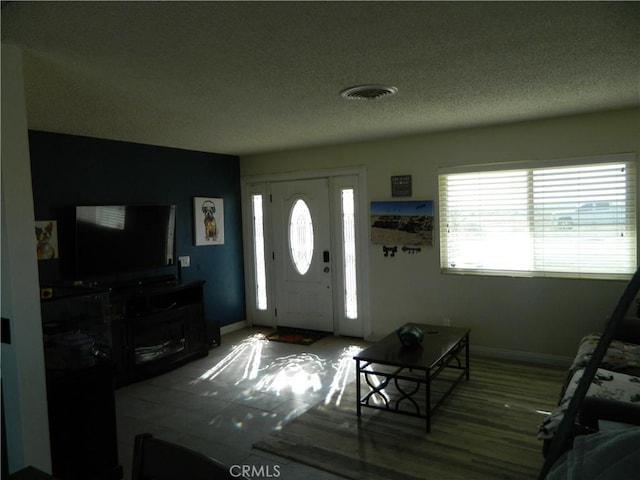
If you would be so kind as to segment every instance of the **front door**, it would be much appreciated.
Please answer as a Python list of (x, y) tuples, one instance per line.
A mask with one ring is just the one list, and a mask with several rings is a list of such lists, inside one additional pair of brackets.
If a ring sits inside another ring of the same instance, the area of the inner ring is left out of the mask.
[(334, 332), (333, 315), (332, 266), (329, 197), (328, 178), (278, 182), (271, 183), (274, 258), (276, 325)]

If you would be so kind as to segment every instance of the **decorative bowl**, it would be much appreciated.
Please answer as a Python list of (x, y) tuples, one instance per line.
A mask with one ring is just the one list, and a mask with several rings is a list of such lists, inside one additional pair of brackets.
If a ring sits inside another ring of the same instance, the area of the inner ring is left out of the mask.
[(409, 349), (413, 349), (418, 348), (421, 344), (424, 338), (424, 334), (420, 328), (414, 326), (406, 325), (401, 327), (397, 330), (397, 334), (403, 347)]

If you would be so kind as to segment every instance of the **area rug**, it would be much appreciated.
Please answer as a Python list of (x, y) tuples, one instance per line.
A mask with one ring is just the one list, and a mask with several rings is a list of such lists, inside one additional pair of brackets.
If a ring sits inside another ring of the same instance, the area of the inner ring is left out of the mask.
[(279, 327), (276, 331), (266, 336), (268, 340), (273, 341), (303, 345), (309, 345), (331, 334), (330, 332), (326, 332), (284, 327)]
[(371, 409), (363, 409), (361, 421), (356, 416), (355, 384), (346, 387), (339, 402), (320, 403), (285, 425), (281, 431), (271, 434), (254, 444), (254, 448), (351, 479), (433, 479), (444, 480), (467, 479), (491, 480), (500, 479), (535, 479), (543, 463), (542, 446), (536, 439), (536, 427), (545, 417), (544, 413), (554, 406), (563, 375), (562, 369), (472, 358), (471, 379), (459, 385), (433, 417), (431, 433), (426, 433), (424, 419)]

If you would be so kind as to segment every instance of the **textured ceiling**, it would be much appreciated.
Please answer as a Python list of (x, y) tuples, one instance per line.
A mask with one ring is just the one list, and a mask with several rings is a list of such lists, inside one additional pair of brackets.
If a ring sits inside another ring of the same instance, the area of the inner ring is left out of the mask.
[[(2, 42), (22, 47), (29, 128), (220, 153), (245, 154), (548, 117), (640, 105), (640, 2), (348, 2), (2, 2)], [(399, 94), (376, 101), (346, 101), (338, 93), (348, 86), (370, 83), (396, 85)]]

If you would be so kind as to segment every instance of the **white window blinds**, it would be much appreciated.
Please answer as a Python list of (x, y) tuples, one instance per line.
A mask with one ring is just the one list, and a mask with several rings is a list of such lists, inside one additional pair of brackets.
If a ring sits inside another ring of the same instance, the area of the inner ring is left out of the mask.
[(625, 154), (588, 159), (528, 164), (497, 165), (441, 170), (439, 178), (440, 232), (441, 267), (444, 272), (465, 273), (601, 278), (629, 278), (637, 268), (636, 252), (637, 184), (635, 155)]

